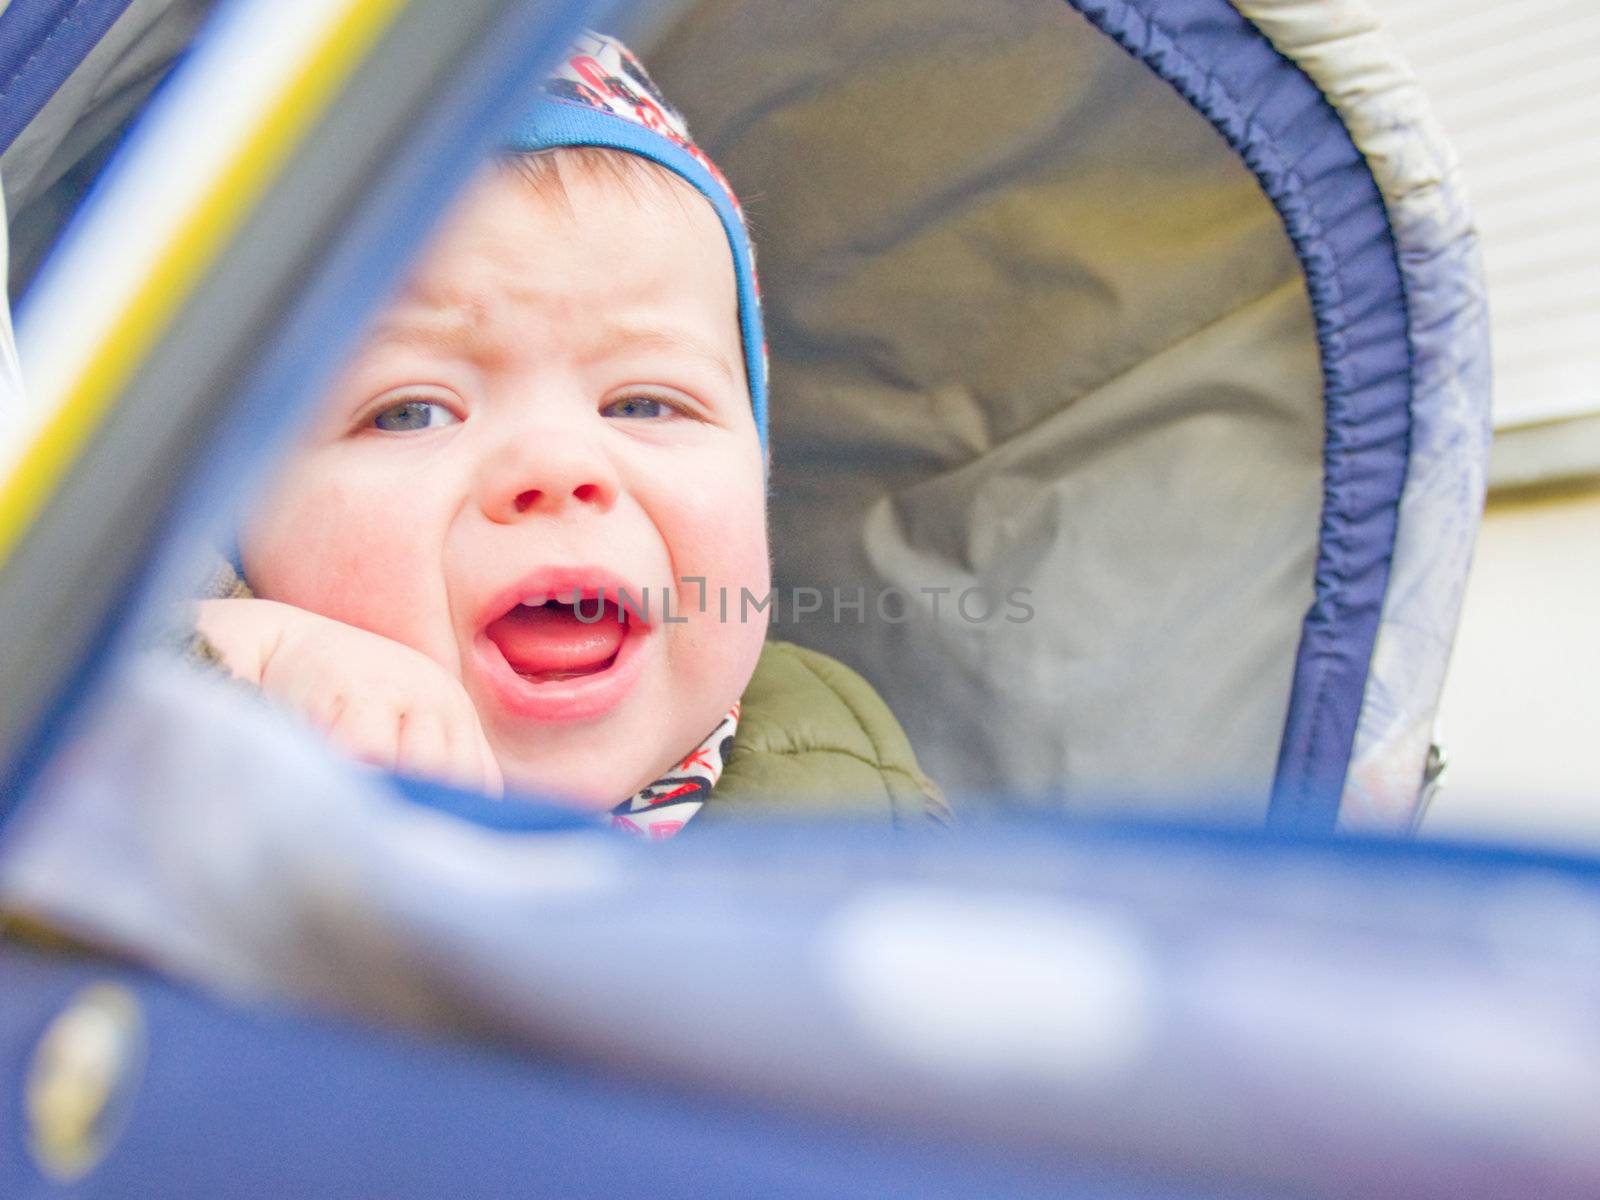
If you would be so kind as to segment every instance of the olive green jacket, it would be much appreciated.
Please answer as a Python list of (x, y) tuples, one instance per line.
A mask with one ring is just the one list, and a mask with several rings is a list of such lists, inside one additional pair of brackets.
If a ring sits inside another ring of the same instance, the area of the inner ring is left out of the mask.
[(833, 658), (789, 643), (773, 641), (766, 643), (753, 676), (742, 697), (738, 726), (724, 772), (691, 828), (702, 823), (755, 815), (788, 817), (825, 814), (885, 821), (896, 827), (913, 827), (929, 821), (949, 825), (951, 816), (936, 786), (921, 772), (903, 730), (882, 699), (862, 677)]

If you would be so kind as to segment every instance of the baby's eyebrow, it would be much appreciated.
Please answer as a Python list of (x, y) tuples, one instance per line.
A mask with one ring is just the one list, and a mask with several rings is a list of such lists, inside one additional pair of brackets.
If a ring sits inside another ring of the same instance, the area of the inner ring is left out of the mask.
[(701, 360), (720, 374), (733, 386), (743, 386), (743, 379), (724, 354), (685, 331), (650, 327), (611, 325), (607, 331), (613, 344), (632, 349), (665, 351), (683, 354)]
[(388, 342), (414, 346), (445, 353), (460, 353), (479, 343), (484, 333), (481, 306), (469, 303), (451, 303), (442, 305), (422, 304), (403, 305), (386, 313), (376, 322), (370, 337), (370, 342)]

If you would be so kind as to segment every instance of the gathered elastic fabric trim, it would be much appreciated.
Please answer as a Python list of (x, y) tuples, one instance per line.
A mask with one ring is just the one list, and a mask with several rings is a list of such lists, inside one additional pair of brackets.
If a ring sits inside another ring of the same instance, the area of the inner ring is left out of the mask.
[(1268, 825), (1326, 832), (1336, 824), (1387, 584), (1409, 454), (1411, 357), (1404, 283), (1382, 195), (1340, 117), (1305, 73), (1285, 58), (1226, 0), (1067, 0), (1088, 20), (1172, 86), (1214, 126), (1249, 166), (1278, 212), (1306, 274), (1322, 360), (1326, 422), (1324, 498), (1312, 606), (1304, 622), (1268, 818)]
[(34, 0), (28, 3), (14, 2), (0, 16), (0, 154), (4, 153), (128, 8), (132, 0)]
[(1433, 113), (1418, 79), (1396, 53), (1379, 17), (1361, 0), (1234, 0), (1235, 4), (1282, 53), (1301, 64), (1333, 104), (1370, 166), (1387, 203), (1408, 298), (1412, 357), (1410, 454), (1393, 559), (1358, 728), (1339, 812), (1339, 828), (1393, 833), (1414, 830), (1425, 800), (1421, 790), (1450, 648), (1454, 640), (1486, 487), (1491, 424), (1490, 352), (1486, 297), (1474, 221), (1461, 184), (1459, 159)]

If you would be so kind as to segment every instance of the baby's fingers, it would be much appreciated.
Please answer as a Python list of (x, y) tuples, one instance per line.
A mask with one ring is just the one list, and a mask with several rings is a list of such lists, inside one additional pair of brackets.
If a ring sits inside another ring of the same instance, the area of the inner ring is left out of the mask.
[(483, 738), (470, 708), (464, 718), (461, 714), (428, 710), (407, 714), (402, 725), (397, 769), (403, 772), (439, 780), (464, 788), (498, 794), (498, 780), (487, 775), (478, 744)]
[(377, 767), (393, 770), (397, 765), (399, 745), (400, 717), (390, 706), (352, 699), (343, 707), (326, 731), (333, 742), (352, 756)]
[(447, 718), (453, 759), (457, 773), (471, 787), (491, 796), (498, 797), (503, 794), (503, 785), (498, 762), (485, 736), (475, 711), (463, 695), (461, 704)]
[(488, 742), (473, 704), (464, 690), (458, 690), (444, 713), (453, 758), (460, 776), (470, 786), (496, 798), (503, 794), (503, 783), (499, 764)]
[(504, 785), (502, 773), (497, 759), (489, 743), (480, 726), (474, 721), (474, 730), (476, 737), (476, 752), (480, 760), (483, 781), (482, 789), (486, 794), (498, 798), (504, 794)]
[(396, 767), (402, 773), (452, 782), (465, 782), (475, 787), (477, 781), (463, 776), (452, 747), (447, 724), (436, 712), (426, 709), (403, 714), (400, 719)]

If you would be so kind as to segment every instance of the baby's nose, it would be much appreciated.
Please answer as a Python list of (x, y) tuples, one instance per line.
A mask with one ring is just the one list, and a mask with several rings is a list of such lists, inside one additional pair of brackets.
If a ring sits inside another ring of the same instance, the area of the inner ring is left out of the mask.
[[(554, 493), (539, 489), (528, 489), (517, 494), (514, 501), (515, 512), (524, 513), (550, 498), (559, 501), (562, 489), (558, 488)], [(582, 504), (600, 504), (606, 498), (606, 491), (600, 484), (593, 482), (583, 482), (570, 489), (571, 499)]]
[(608, 456), (588, 439), (561, 432), (522, 437), (506, 450), (496, 468), (492, 468), (484, 505), (491, 519), (505, 523), (539, 513), (554, 514), (570, 507), (606, 510), (614, 504), (618, 491), (618, 476)]

